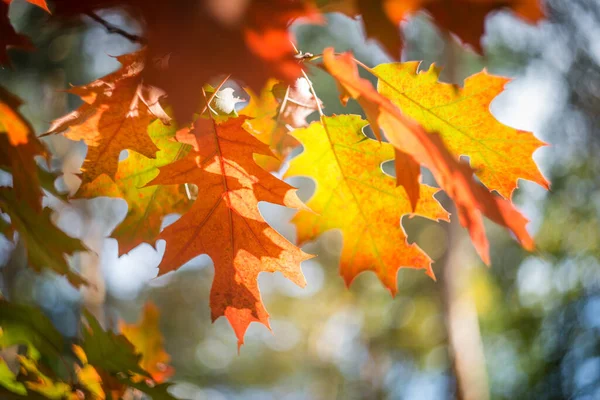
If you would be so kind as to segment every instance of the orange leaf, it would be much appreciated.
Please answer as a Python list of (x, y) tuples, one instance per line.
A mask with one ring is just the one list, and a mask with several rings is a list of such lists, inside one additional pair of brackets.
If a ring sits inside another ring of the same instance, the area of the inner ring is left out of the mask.
[(259, 200), (296, 208), (303, 207), (293, 188), (259, 167), (253, 160), (253, 154), (270, 155), (269, 148), (244, 130), (243, 126), (247, 118), (241, 117), (222, 122), (200, 118), (195, 122), (193, 128), (181, 130), (176, 136), (179, 141), (193, 146), (193, 150), (183, 159), (160, 168), (160, 174), (147, 185), (160, 184), (164, 185), (190, 183), (197, 185), (199, 196), (187, 213), (174, 223), (165, 228), (158, 238), (166, 240), (166, 251), (159, 267), (160, 275), (175, 269), (200, 254), (208, 254), (215, 264), (215, 275), (210, 300), (213, 320), (224, 315), (231, 324), (241, 346), (245, 332), (250, 322), (257, 321), (268, 326), (268, 315), (261, 300), (257, 280), (259, 272), (279, 272), (300, 286), (304, 285), (305, 281), (299, 266), (301, 262), (311, 257), (282, 237), (263, 220), (258, 208)]
[(186, 211), (191, 204), (182, 185), (157, 185), (148, 187), (144, 186), (158, 175), (159, 167), (166, 165), (183, 157), (187, 151), (186, 146), (173, 140), (175, 133), (175, 127), (166, 127), (160, 121), (156, 121), (149, 126), (148, 130), (150, 137), (159, 149), (154, 159), (148, 158), (133, 151), (129, 152), (127, 159), (119, 162), (114, 181), (104, 174), (89, 184), (80, 189), (77, 198), (93, 198), (99, 196), (122, 198), (127, 201), (128, 211), (124, 219), (112, 233), (111, 237), (117, 240), (119, 255), (125, 254), (144, 242), (154, 245), (160, 231), (164, 217), (169, 214), (176, 213), (180, 214)]
[[(343, 246), (340, 264), (340, 273), (348, 286), (360, 272), (373, 271), (393, 295), (397, 290), (397, 272), (402, 267), (422, 268), (429, 276), (434, 277), (430, 258), (415, 244), (409, 244), (405, 233), (400, 223), (401, 217), (412, 212), (411, 203), (396, 186), (393, 178), (384, 174), (381, 164), (394, 158), (394, 148), (389, 144), (367, 139), (361, 131), (368, 123), (355, 115), (341, 115), (332, 117), (323, 117), (320, 122), (314, 122), (308, 128), (296, 130), (292, 133), (304, 146), (304, 151), (291, 161), (287, 176), (309, 176), (315, 180), (316, 191), (307, 204), (314, 212), (302, 210), (291, 220), (297, 227), (299, 244), (314, 240), (321, 234), (332, 229), (340, 229), (343, 236)], [(430, 219), (448, 220), (448, 214), (432, 196), (439, 190), (420, 184), (419, 189), (423, 198), (415, 212)]]
[(481, 38), (484, 34), (485, 18), (492, 12), (504, 9), (512, 10), (516, 16), (530, 23), (536, 23), (545, 17), (543, 6), (543, 0), (339, 0), (326, 3), (322, 8), (323, 11), (338, 11), (353, 17), (361, 14), (367, 37), (376, 39), (393, 58), (399, 60), (403, 43), (400, 23), (412, 15), (421, 10), (429, 13), (438, 27), (443, 31), (457, 35), (463, 42), (472, 46), (477, 52), (481, 53)]
[(147, 25), (149, 60), (163, 60), (144, 72), (146, 81), (162, 88), (169, 94), (169, 102), (173, 106), (176, 120), (181, 124), (189, 122), (200, 105), (202, 98), (200, 88), (211, 79), (222, 74), (232, 74), (234, 78), (242, 81), (254, 90), (259, 91), (271, 77), (292, 83), (301, 74), (302, 66), (296, 59), (288, 27), (294, 19), (302, 17), (317, 19), (316, 11), (306, 1), (284, 0), (260, 0), (240, 1), (234, 8), (227, 2), (210, 2), (199, 12), (197, 2), (151, 2), (135, 0)]
[(44, 146), (35, 135), (31, 126), (17, 110), (22, 101), (4, 89), (0, 86), (0, 167), (10, 168), (13, 178), (13, 185), (18, 199), (26, 202), (34, 211), (41, 212), (43, 192), (40, 183), (35, 156), (47, 156), (48, 154)]
[(396, 149), (395, 152), (395, 165), (396, 181), (397, 185), (403, 187), (411, 203), (412, 210), (415, 211), (420, 197), (420, 177), (421, 173), (419, 164), (409, 155), (400, 150)]
[(149, 123), (156, 117), (166, 124), (171, 120), (161, 107), (159, 101), (164, 93), (156, 88), (142, 84), (140, 73), (144, 68), (144, 51), (116, 57), (124, 66), (119, 70), (87, 85), (73, 88), (69, 92), (79, 95), (85, 103), (78, 109), (69, 114), (54, 121), (50, 127), (49, 134), (67, 131), (64, 135), (73, 140), (83, 140), (88, 146), (88, 152), (82, 168), (82, 188), (104, 173), (114, 180), (121, 151), (126, 149), (133, 150), (149, 158), (154, 158), (158, 150), (146, 132)]
[(154, 381), (158, 383), (164, 382), (174, 373), (174, 369), (168, 365), (170, 358), (169, 354), (164, 350), (164, 339), (159, 327), (159, 310), (153, 303), (147, 302), (144, 308), (142, 319), (137, 324), (128, 324), (123, 321), (119, 321), (119, 328), (122, 333), (134, 346), (137, 353), (141, 354), (140, 367), (149, 373)]
[(525, 248), (531, 250), (534, 244), (526, 229), (527, 220), (514, 208), (510, 202), (494, 195), (474, 180), (472, 169), (467, 165), (458, 161), (448, 150), (438, 134), (429, 134), (418, 124), (404, 115), (400, 111), (390, 100), (378, 93), (368, 81), (359, 77), (356, 63), (349, 52), (336, 58), (331, 48), (324, 51), (324, 65), (328, 72), (335, 78), (342, 93), (342, 100), (352, 97), (362, 106), (375, 132), (379, 132), (379, 126), (383, 129), (386, 137), (396, 148), (409, 155), (417, 162), (430, 170), (438, 183), (455, 202), (461, 224), (468, 229), (472, 240), (484, 263), (489, 264), (489, 247), (483, 224), (482, 213), (493, 221), (510, 229)]
[[(515, 15), (530, 23), (536, 23), (545, 17), (541, 0), (436, 0), (427, 2), (424, 6), (425, 10), (430, 13), (436, 24), (443, 30), (457, 35), (463, 42), (472, 46), (478, 53), (482, 53), (481, 40), (485, 30), (485, 17), (492, 12), (507, 8), (513, 11)], [(397, 3), (403, 0), (392, 0), (390, 3)], [(391, 4), (387, 7), (395, 7)]]

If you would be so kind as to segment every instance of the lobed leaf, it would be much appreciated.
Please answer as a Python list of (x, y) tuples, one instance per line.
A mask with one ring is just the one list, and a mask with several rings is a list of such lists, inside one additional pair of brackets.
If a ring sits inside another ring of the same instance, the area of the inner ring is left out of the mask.
[(311, 257), (290, 243), (267, 224), (259, 213), (258, 201), (264, 201), (301, 209), (302, 204), (295, 194), (296, 190), (259, 167), (252, 158), (254, 154), (270, 155), (269, 148), (243, 129), (247, 117), (239, 117), (225, 122), (198, 118), (192, 127), (178, 132), (177, 139), (194, 147), (185, 158), (160, 168), (160, 174), (147, 185), (161, 185), (191, 183), (198, 187), (199, 196), (186, 214), (163, 230), (158, 238), (166, 240), (166, 250), (159, 267), (159, 275), (174, 270), (198, 255), (208, 254), (215, 264), (215, 276), (211, 292), (212, 320), (224, 315), (232, 325), (241, 346), (245, 332), (250, 322), (257, 321), (268, 326), (268, 315), (261, 300), (257, 280), (259, 272), (279, 272), (297, 284), (303, 286), (305, 281), (299, 266), (302, 261)]

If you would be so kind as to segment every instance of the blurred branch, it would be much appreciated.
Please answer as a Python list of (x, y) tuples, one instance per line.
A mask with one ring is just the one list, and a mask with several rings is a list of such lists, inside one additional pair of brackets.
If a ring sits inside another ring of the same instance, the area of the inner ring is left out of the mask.
[(91, 11), (84, 14), (104, 26), (108, 33), (113, 34), (117, 34), (125, 38), (134, 43), (146, 44), (147, 42), (146, 38), (128, 32), (110, 23), (98, 15), (94, 12)]
[[(442, 204), (453, 216), (448, 227), (448, 250), (445, 258), (442, 283), (444, 305), (443, 309), (444, 317), (447, 326), (449, 357), (456, 382), (456, 400), (489, 400), (490, 394), (482, 337), (477, 312), (473, 298), (469, 291), (469, 273), (467, 267), (472, 257), (473, 251), (466, 244), (463, 231), (456, 216), (456, 210), (454, 204)], [(453, 38), (448, 33), (445, 37), (445, 52), (447, 77), (450, 83), (455, 84), (459, 82), (459, 63)]]
[(444, 299), (444, 315), (447, 327), (448, 337), (449, 354), (456, 381), (456, 399), (463, 400), (489, 400), (489, 387), (482, 339), (477, 312), (472, 295), (469, 291), (469, 272), (468, 268), (473, 251), (467, 247), (471, 245), (462, 238), (463, 233), (461, 226), (456, 218), (453, 218), (448, 228), (449, 241), (448, 252), (445, 260), (442, 283)]

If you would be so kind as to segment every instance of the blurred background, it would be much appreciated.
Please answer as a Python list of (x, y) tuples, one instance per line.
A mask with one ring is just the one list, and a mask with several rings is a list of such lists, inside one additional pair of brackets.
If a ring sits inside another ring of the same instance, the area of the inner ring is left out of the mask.
[[(118, 320), (136, 321), (145, 302), (152, 301), (161, 309), (160, 325), (175, 369), (173, 395), (183, 399), (483, 399), (600, 399), (600, 67), (600, 2), (596, 0), (547, 0), (548, 20), (533, 27), (501, 11), (487, 20), (483, 57), (440, 35), (425, 14), (405, 23), (406, 47), (403, 60), (422, 60), (424, 69), (434, 62), (446, 68), (442, 79), (457, 83), (485, 67), (491, 73), (516, 78), (491, 106), (495, 116), (507, 125), (530, 131), (552, 145), (536, 151), (534, 158), (553, 185), (550, 192), (523, 180), (513, 200), (531, 221), (529, 228), (539, 245), (536, 253), (525, 253), (507, 233), (490, 223), (492, 267), (487, 269), (476, 255), (464, 231), (453, 224), (440, 224), (417, 218), (402, 220), (411, 241), (420, 244), (435, 261), (436, 282), (413, 269), (399, 271), (399, 294), (393, 299), (372, 273), (362, 274), (347, 290), (337, 272), (342, 236), (332, 230), (304, 249), (319, 256), (301, 265), (309, 285), (301, 290), (279, 274), (259, 276), (262, 295), (271, 316), (273, 333), (257, 323), (251, 326), (238, 356), (234, 333), (223, 318), (211, 325), (208, 301), (214, 268), (208, 256), (197, 257), (178, 271), (155, 279), (165, 243), (157, 242), (157, 250), (145, 243), (119, 259), (115, 240), (106, 238), (127, 213), (125, 201), (105, 198), (64, 202), (48, 197), (58, 225), (97, 252), (73, 257), (73, 263), (99, 290), (76, 291), (63, 279), (33, 273), (24, 265), (23, 247), (0, 239), (1, 290), (12, 300), (39, 305), (66, 336), (76, 335), (82, 306), (91, 309), (107, 328), (116, 328)], [(60, 90), (90, 82), (116, 69), (120, 65), (112, 56), (133, 51), (136, 46), (88, 18), (66, 27), (53, 22), (43, 11), (18, 0), (11, 8), (11, 18), (17, 30), (31, 37), (38, 50), (30, 53), (11, 51), (14, 70), (0, 70), (0, 83), (25, 101), (22, 111), (40, 134), (48, 128), (50, 121), (78, 107), (78, 99)], [(294, 25), (299, 50), (319, 54), (326, 47), (353, 51), (358, 59), (371, 66), (390, 61), (378, 46), (365, 40), (360, 22), (332, 13), (325, 26)], [(85, 145), (56, 136), (44, 139), (54, 154), (52, 169), (65, 172), (56, 185), (73, 192), (80, 182), (75, 175), (84, 159)], [(327, 113), (361, 113), (356, 104), (340, 107), (334, 83), (315, 68), (310, 75)], [(261, 211), (269, 223), (293, 241), (292, 210), (261, 203)], [(106, 20), (134, 34), (140, 29), (118, 8), (101, 14)], [(310, 180), (294, 179), (304, 200), (309, 198), (314, 186)]]

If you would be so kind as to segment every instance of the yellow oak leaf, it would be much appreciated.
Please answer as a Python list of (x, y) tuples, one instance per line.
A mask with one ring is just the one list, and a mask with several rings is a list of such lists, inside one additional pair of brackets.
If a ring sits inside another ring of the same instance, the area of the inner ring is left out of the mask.
[[(403, 161), (410, 156), (413, 169), (415, 163), (428, 167), (436, 181), (454, 202), (457, 208), (459, 220), (468, 230), (474, 245), (485, 264), (490, 264), (489, 247), (482, 216), (486, 216), (496, 223), (509, 229), (524, 248), (531, 250), (535, 247), (534, 242), (526, 228), (528, 221), (513, 205), (509, 200), (493, 195), (489, 190), (474, 179), (473, 170), (469, 165), (461, 161), (448, 150), (441, 136), (434, 132), (430, 134), (418, 123), (405, 115), (386, 97), (377, 92), (369, 81), (359, 76), (357, 63), (350, 53), (345, 53), (337, 57), (330, 47), (324, 51), (324, 68), (334, 77), (340, 91), (340, 99), (344, 105), (350, 98), (354, 98), (362, 107), (375, 133), (383, 131), (387, 139), (398, 150), (395, 155)], [(410, 178), (415, 179), (416, 174), (407, 174)], [(413, 205), (416, 199), (411, 198)]]
[(418, 71), (419, 62), (381, 64), (373, 69), (379, 79), (377, 88), (380, 93), (391, 100), (406, 115), (417, 121), (428, 131), (438, 133), (453, 154), (468, 156), (478, 178), (491, 190), (497, 190), (504, 198), (510, 198), (517, 185), (518, 179), (527, 179), (548, 188), (548, 181), (543, 177), (532, 158), (533, 151), (545, 145), (531, 133), (512, 128), (501, 123), (490, 113), (490, 105), (493, 99), (502, 92), (510, 79), (489, 74), (485, 71), (471, 76), (465, 80), (464, 88), (438, 81), (441, 70), (433, 64), (428, 71)]
[[(401, 216), (412, 213), (412, 207), (402, 188), (397, 187), (394, 179), (383, 172), (380, 164), (394, 158), (394, 146), (367, 139), (361, 131), (369, 123), (354, 114), (331, 117), (323, 117), (320, 122), (314, 122), (308, 128), (296, 130), (292, 133), (304, 146), (304, 152), (291, 161), (286, 177), (297, 176), (309, 176), (315, 180), (317, 190), (307, 204), (314, 212), (302, 210), (292, 219), (298, 230), (298, 241), (302, 243), (312, 240), (326, 231), (333, 229), (341, 230), (343, 237), (340, 271), (347, 285), (362, 271), (373, 271), (394, 295), (397, 289), (397, 271), (402, 267), (420, 268), (433, 278), (431, 259), (415, 244), (409, 244), (400, 222)], [(448, 220), (448, 214), (432, 196), (439, 190), (425, 185), (420, 186), (422, 200), (417, 204), (416, 214), (433, 219)]]

